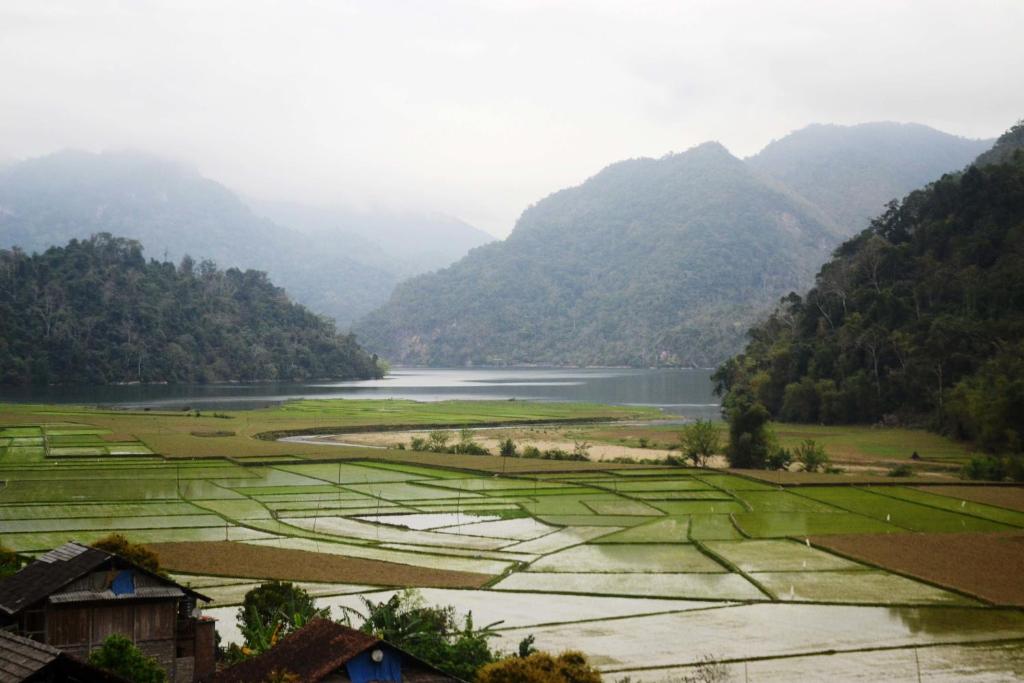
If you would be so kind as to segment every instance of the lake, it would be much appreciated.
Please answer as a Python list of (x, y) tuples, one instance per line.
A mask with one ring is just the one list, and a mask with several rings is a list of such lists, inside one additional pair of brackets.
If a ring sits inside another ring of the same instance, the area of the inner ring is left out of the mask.
[(718, 399), (713, 394), (709, 370), (695, 369), (638, 370), (634, 369), (496, 368), (460, 368), (454, 369), (398, 367), (381, 380), (296, 383), (236, 383), (193, 385), (150, 385), (8, 388), (0, 390), (0, 401), (52, 403), (74, 403), (131, 408), (181, 409), (185, 407), (204, 409), (246, 409), (278, 404), (286, 400), (304, 398), (395, 398), (429, 401), (457, 399), (480, 400), (502, 400), (579, 401), (660, 407), (672, 414), (696, 417), (718, 417)]

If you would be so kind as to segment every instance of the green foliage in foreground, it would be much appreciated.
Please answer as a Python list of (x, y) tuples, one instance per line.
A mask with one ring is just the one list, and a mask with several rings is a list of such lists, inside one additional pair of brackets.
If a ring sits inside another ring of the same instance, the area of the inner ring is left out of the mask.
[(140, 243), (103, 234), (30, 256), (19, 250), (0, 250), (0, 384), (58, 383), (171, 382), (329, 378), (368, 378), (382, 375), (373, 358), (360, 349), (352, 336), (339, 335), (332, 324), (293, 302), (260, 271), (218, 270), (212, 262), (195, 263), (186, 257), (180, 265), (144, 259)]
[(115, 634), (108, 637), (100, 648), (89, 654), (88, 661), (92, 665), (112, 672), (134, 683), (165, 683), (167, 679), (166, 674), (155, 658), (146, 656), (128, 639), (121, 635)]
[(927, 423), (957, 437), (972, 440), (991, 452), (1020, 452), (1024, 443), (1024, 330), (1024, 153), (1003, 156), (1004, 164), (972, 166), (962, 174), (950, 175), (892, 205), (866, 230), (841, 246), (817, 276), (816, 285), (805, 296), (789, 295), (767, 321), (751, 330), (747, 351), (722, 365), (714, 376), (720, 390), (727, 392), (723, 405), (752, 401), (764, 407), (772, 417), (788, 421), (834, 424), (893, 420)]
[(456, 623), (454, 606), (427, 606), (415, 590), (406, 590), (395, 594), (389, 600), (377, 602), (361, 597), (365, 611), (360, 629), (393, 644), (445, 672), (465, 681), (473, 681), (479, 668), (498, 659), (498, 654), (491, 649), (488, 641), (497, 635), (492, 630), (493, 624), (479, 629), (474, 626), (471, 614), (467, 615), (463, 624)]
[(315, 608), (313, 598), (303, 589), (290, 582), (270, 581), (248, 591), (245, 595), (236, 620), (245, 641), (245, 645), (250, 653), (258, 654), (270, 648), (281, 638), (292, 632), (301, 628), (313, 618), (326, 618), (329, 610)]
[(567, 651), (556, 656), (543, 652), (535, 652), (524, 657), (511, 657), (489, 664), (481, 669), (476, 678), (476, 683), (600, 683), (602, 679), (599, 671), (589, 664), (584, 654), (574, 651)]

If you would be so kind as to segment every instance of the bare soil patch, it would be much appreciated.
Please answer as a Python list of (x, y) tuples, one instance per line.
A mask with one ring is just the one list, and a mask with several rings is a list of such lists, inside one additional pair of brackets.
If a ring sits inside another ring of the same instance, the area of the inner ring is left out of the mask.
[[(499, 452), (499, 442), (511, 437), (521, 452), (524, 447), (533, 446), (541, 450), (558, 449), (572, 453), (577, 443), (587, 441), (590, 460), (600, 462), (622, 457), (658, 461), (663, 460), (671, 451), (589, 441), (583, 438), (573, 439), (564, 434), (561, 430), (548, 428), (510, 428), (500, 429), (474, 430), (474, 441), (493, 453)], [(349, 444), (391, 448), (400, 443), (409, 449), (411, 440), (416, 437), (425, 438), (429, 431), (388, 431), (382, 432), (352, 433), (340, 434), (330, 440)], [(457, 432), (451, 430), (452, 443), (457, 442)]]
[(832, 550), (842, 555), (965, 593), (995, 604), (1024, 607), (1024, 536), (1024, 532), (1001, 533), (951, 533), (863, 534), (810, 537), (813, 545)]
[(1018, 486), (989, 486), (971, 485), (969, 486), (939, 486), (917, 487), (926, 492), (955, 498), (963, 500), (1006, 508), (1024, 512), (1024, 487)]
[(395, 586), (453, 588), (480, 588), (494, 577), (484, 574), (424, 568), (401, 564), (299, 550), (267, 547), (235, 542), (220, 541), (216, 542), (175, 542), (148, 544), (147, 548), (158, 554), (162, 569), (176, 572), (250, 578)]

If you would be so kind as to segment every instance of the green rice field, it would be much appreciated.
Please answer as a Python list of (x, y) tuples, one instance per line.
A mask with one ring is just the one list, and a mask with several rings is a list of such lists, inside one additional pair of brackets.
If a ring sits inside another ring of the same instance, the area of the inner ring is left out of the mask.
[[(810, 543), (815, 535), (1024, 531), (1024, 512), (959, 499), (908, 486), (775, 486), (737, 474), (685, 468), (516, 461), (515, 472), (501, 474), (499, 458), (417, 454), (348, 447), (310, 449), (272, 441), (274, 454), (247, 459), (231, 441), (221, 457), (206, 451), (194, 458), (163, 451), (170, 437), (151, 439), (82, 412), (51, 423), (23, 423), (0, 427), (0, 544), (25, 554), (39, 554), (72, 538), (87, 543), (115, 530), (140, 543), (228, 541), (241, 547), (293, 550), (401, 565), (423, 571), (466, 572), (489, 577), (483, 588), (423, 589), (424, 598), (473, 612), (479, 624), (497, 621), (500, 643), (509, 649), (531, 632), (543, 650), (580, 649), (612, 680), (655, 681), (684, 678), (704, 656), (711, 655), (754, 680), (807, 680), (807, 672), (873, 670), (864, 653), (876, 651), (899, 672), (913, 654), (938, 681), (954, 662), (969, 661), (993, 681), (1024, 675), (1024, 613), (1018, 608), (990, 604), (977, 597), (835, 554)], [(209, 607), (226, 642), (235, 641), (234, 607), (259, 580), (240, 571), (238, 575), (176, 574), (215, 600)], [(323, 607), (357, 607), (360, 594), (380, 599), (402, 586), (351, 580), (340, 574), (329, 582), (303, 582)], [(418, 417), (403, 403), (385, 422), (427, 423), (430, 416), (456, 419), (439, 406)], [(351, 406), (334, 414), (364, 424), (375, 414)], [(518, 405), (510, 410), (521, 417), (530, 411)], [(262, 418), (282, 428), (290, 423)]]

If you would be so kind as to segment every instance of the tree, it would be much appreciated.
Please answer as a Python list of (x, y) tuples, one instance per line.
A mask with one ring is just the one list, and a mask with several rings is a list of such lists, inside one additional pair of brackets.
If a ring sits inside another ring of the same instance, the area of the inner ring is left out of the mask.
[(385, 601), (377, 602), (362, 598), (365, 613), (360, 629), (405, 650), (441, 670), (463, 680), (472, 681), (481, 667), (496, 660), (498, 655), (491, 649), (488, 641), (496, 635), (492, 624), (479, 629), (474, 626), (471, 613), (466, 616), (461, 625), (456, 621), (454, 606), (427, 606), (417, 591), (409, 589), (395, 594)]
[(314, 618), (320, 617), (325, 618), (329, 616), (328, 609), (317, 609), (311, 596), (303, 589), (289, 582), (271, 581), (250, 590), (246, 593), (236, 619), (248, 650), (254, 653), (260, 653), (270, 648), (281, 638), (291, 632), (300, 628)]
[(436, 430), (429, 432), (428, 436), (430, 444), (430, 450), (437, 452), (445, 452), (448, 442), (452, 439), (452, 434), (445, 430)]
[(484, 666), (477, 675), (476, 683), (601, 683), (601, 674), (590, 665), (582, 652), (568, 651), (555, 656), (545, 652), (536, 652), (525, 657), (510, 657)]
[(499, 445), (499, 453), (501, 457), (517, 457), (517, 447), (514, 441), (510, 438), (501, 441)]
[(808, 438), (795, 448), (793, 452), (796, 459), (803, 467), (804, 471), (811, 472), (816, 472), (826, 469), (830, 460), (823, 446)]
[(721, 436), (718, 428), (711, 420), (699, 420), (694, 423), (683, 428), (680, 434), (683, 454), (690, 460), (695, 467), (704, 467), (711, 456), (721, 452)]
[(112, 533), (94, 542), (92, 547), (115, 554), (151, 572), (163, 575), (166, 574), (160, 568), (158, 555), (142, 545), (131, 543), (124, 534)]
[(733, 397), (727, 410), (730, 440), (726, 450), (726, 456), (731, 467), (740, 468), (763, 468), (771, 451), (772, 439), (767, 427), (770, 415), (764, 405), (747, 395), (738, 395)]
[(88, 658), (88, 662), (94, 666), (107, 670), (135, 683), (166, 683), (167, 679), (166, 673), (155, 658), (146, 656), (127, 638), (117, 633), (108, 637), (100, 648), (93, 651)]

